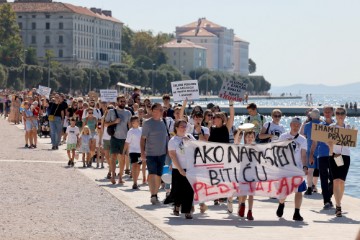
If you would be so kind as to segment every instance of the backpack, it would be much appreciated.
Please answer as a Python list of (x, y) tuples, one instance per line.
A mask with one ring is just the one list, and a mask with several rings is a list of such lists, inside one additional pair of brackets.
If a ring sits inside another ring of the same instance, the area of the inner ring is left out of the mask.
[[(107, 127), (107, 132), (109, 136), (114, 136), (116, 129), (117, 124), (114, 124)], [(118, 114), (116, 109), (112, 109), (115, 111), (116, 118), (119, 118)]]

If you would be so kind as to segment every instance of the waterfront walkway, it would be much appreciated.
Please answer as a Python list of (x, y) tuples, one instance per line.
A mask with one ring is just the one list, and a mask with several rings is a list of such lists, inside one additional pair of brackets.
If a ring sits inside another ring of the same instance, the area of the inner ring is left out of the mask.
[[(126, 183), (122, 186), (110, 184), (105, 178), (108, 169), (83, 169), (81, 163), (76, 163), (75, 168), (66, 168), (67, 160), (63, 145), (59, 151), (49, 151), (50, 146), (49, 139), (41, 139), (36, 150), (23, 149), (23, 132), (20, 126), (9, 125), (4, 120), (0, 120), (0, 129), (6, 137), (1, 138), (0, 142), (2, 146), (0, 153), (0, 187), (2, 191), (0, 205), (1, 212), (0, 225), (0, 239), (158, 239), (227, 239), (355, 239), (360, 224), (360, 200), (345, 195), (343, 202), (344, 217), (340, 218), (335, 217), (334, 210), (322, 210), (322, 202), (320, 193), (304, 198), (301, 214), (305, 218), (304, 222), (296, 222), (292, 221), (293, 207), (293, 196), (288, 197), (283, 218), (277, 218), (275, 214), (277, 206), (276, 200), (260, 197), (255, 197), (253, 213), (255, 220), (249, 221), (239, 218), (236, 213), (227, 214), (225, 205), (215, 206), (209, 203), (209, 209), (205, 214), (201, 214), (197, 205), (193, 220), (185, 220), (183, 216), (179, 217), (172, 215), (172, 208), (166, 205), (152, 206), (147, 186), (141, 186), (141, 190), (131, 190), (132, 180), (125, 177)], [(165, 192), (161, 191), (159, 197), (164, 198)], [(235, 206), (234, 212), (238, 211)]]

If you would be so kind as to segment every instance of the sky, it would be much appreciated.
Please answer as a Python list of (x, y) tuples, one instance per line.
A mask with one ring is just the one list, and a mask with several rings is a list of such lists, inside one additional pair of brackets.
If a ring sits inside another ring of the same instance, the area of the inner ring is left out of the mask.
[(205, 17), (209, 20), (220, 25), (233, 29), (236, 35), (250, 43), (249, 50), (249, 55), (257, 64), (257, 75), (263, 75), (273, 86), (283, 86), (301, 83), (308, 84), (324, 84), (333, 86), (356, 82), (360, 82), (360, 1), (356, 0), (291, 0), (211, 0), (183, 0), (179, 1), (151, 0), (62, 0), (65, 2), (80, 6), (101, 8), (107, 10), (112, 10), (113, 16), (121, 21), (133, 30), (151, 30), (155, 33), (160, 32), (173, 33), (176, 26), (181, 26), (194, 21), (201, 17)]

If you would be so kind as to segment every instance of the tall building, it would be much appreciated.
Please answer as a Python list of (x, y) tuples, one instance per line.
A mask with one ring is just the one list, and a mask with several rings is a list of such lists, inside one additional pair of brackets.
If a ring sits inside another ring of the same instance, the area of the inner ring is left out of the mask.
[(178, 40), (174, 39), (169, 42), (162, 45), (161, 47), (168, 58), (168, 64), (172, 65), (178, 69), (184, 74), (189, 74), (190, 71), (197, 68), (202, 68), (206, 67), (206, 48), (195, 44), (193, 42), (186, 40), (176, 41)]
[(207, 67), (212, 70), (226, 71), (231, 72), (238, 73), (242, 75), (248, 75), (248, 63), (249, 43), (235, 36), (233, 29), (229, 29), (210, 21), (205, 18), (200, 18), (199, 20), (180, 27), (176, 27), (176, 36), (178, 40), (186, 39), (198, 45), (205, 47), (207, 50)]
[(52, 0), (15, 0), (11, 5), (16, 14), (25, 48), (35, 48), (37, 51), (37, 56), (44, 61), (46, 50), (52, 50), (55, 56), (53, 60), (55, 60), (61, 63), (78, 67), (106, 67), (113, 63), (121, 63), (121, 39), (123, 23), (112, 16), (112, 12), (108, 10), (103, 10), (96, 8), (87, 8), (59, 2), (52, 2)]

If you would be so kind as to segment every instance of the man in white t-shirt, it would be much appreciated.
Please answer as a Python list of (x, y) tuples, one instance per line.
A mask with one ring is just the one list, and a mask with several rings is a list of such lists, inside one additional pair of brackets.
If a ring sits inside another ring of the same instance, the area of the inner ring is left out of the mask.
[[(306, 162), (307, 141), (303, 136), (299, 134), (299, 132), (301, 125), (301, 119), (297, 117), (293, 117), (290, 123), (290, 132), (285, 133), (280, 136), (279, 141), (284, 140), (293, 140), (292, 144), (294, 151), (295, 162), (299, 168), (303, 169), (306, 175), (308, 170)], [(298, 221), (303, 221), (303, 217), (300, 214), (300, 209), (302, 201), (302, 194), (306, 189), (306, 184), (304, 180), (297, 190), (295, 194), (295, 211), (293, 216), (293, 220)], [(276, 213), (278, 217), (282, 217), (285, 203), (285, 199), (279, 199), (279, 205)]]

